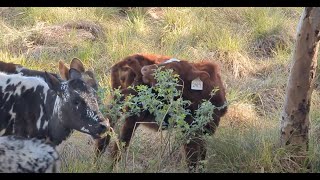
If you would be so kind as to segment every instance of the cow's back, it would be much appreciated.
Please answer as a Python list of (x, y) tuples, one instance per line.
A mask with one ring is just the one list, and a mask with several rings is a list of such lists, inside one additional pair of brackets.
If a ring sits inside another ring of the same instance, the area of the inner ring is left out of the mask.
[(8, 63), (1, 61), (0, 62), (0, 72), (6, 72), (4, 73), (14, 74), (18, 73), (17, 70), (18, 69), (22, 67), (21, 65), (16, 64), (12, 63)]
[(154, 64), (159, 64), (171, 58), (168, 56), (164, 56), (152, 54), (146, 54), (140, 53), (142, 54), (136, 54), (128, 56), (111, 67), (111, 76), (112, 88), (117, 88), (124, 89), (128, 87), (134, 83), (135, 85), (142, 84), (143, 84), (141, 71), (141, 68), (144, 66)]
[(9, 75), (4, 73), (0, 73), (0, 77), (2, 80), (0, 83), (0, 135), (7, 135), (14, 134), (18, 135), (23, 136), (33, 137), (39, 134), (38, 130), (45, 125), (45, 120), (49, 120), (46, 116), (48, 112), (45, 106), (45, 101), (53, 100), (47, 95), (50, 94), (49, 88), (47, 84), (43, 79), (35, 77), (25, 77), (17, 74)]

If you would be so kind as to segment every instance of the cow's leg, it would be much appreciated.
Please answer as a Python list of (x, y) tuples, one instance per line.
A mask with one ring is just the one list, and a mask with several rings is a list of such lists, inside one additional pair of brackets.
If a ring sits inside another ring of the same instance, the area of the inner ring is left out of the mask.
[(206, 152), (206, 145), (204, 139), (201, 137), (195, 137), (191, 139), (190, 142), (184, 145), (185, 152), (186, 154), (188, 169), (189, 172), (196, 172), (199, 164), (199, 161), (201, 161), (205, 160)]

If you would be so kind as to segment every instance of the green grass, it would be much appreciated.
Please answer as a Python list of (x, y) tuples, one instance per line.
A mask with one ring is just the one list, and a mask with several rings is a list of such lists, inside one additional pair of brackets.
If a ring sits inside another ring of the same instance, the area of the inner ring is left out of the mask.
[[(223, 79), (227, 88), (227, 97), (230, 104), (229, 112), (222, 118), (220, 126), (214, 136), (207, 138), (208, 150), (205, 172), (307, 172), (306, 167), (284, 166), (281, 161), (290, 157), (290, 151), (278, 148), (280, 118), (290, 66), (296, 27), (303, 8), (246, 8), (171, 7), (163, 8), (163, 16), (159, 19), (153, 19), (148, 13), (147, 8), (131, 8), (126, 14), (119, 12), (120, 8), (76, 8), (22, 7), (12, 9), (0, 18), (0, 57), (2, 61), (18, 63), (33, 69), (58, 72), (58, 61), (62, 60), (68, 64), (74, 56), (80, 58), (88, 69), (94, 70), (101, 87), (110, 88), (110, 74), (105, 71), (126, 56), (136, 53), (153, 53), (167, 55), (192, 61), (198, 61), (204, 59), (211, 61), (217, 61), (221, 66)], [(80, 133), (76, 133), (58, 148), (63, 158), (61, 172), (187, 172), (182, 149), (171, 142), (171, 146), (164, 146), (170, 140), (163, 135), (161, 144), (161, 133), (151, 132), (143, 128), (138, 128), (127, 153), (123, 153), (123, 158), (115, 169), (110, 169), (111, 161), (109, 155), (111, 146), (98, 162), (99, 167), (93, 165), (93, 146), (91, 138)], [(50, 40), (44, 32), (45, 27), (58, 26), (67, 22), (83, 20), (100, 24), (105, 37), (95, 40), (88, 40), (78, 35), (79, 31), (75, 29), (71, 30), (66, 34), (56, 35)], [(319, 90), (316, 88), (313, 95), (310, 116), (311, 121), (309, 158), (312, 166), (309, 172), (320, 172), (319, 143), (318, 133), (320, 118), (318, 111), (320, 102)], [(48, 38), (42, 46), (56, 48), (56, 52), (46, 50), (35, 58), (27, 57), (32, 49), (41, 46), (32, 46), (31, 35), (37, 40)], [(272, 51), (270, 56), (259, 56), (259, 51), (263, 52), (268, 48)], [(267, 45), (261, 49), (257, 48), (258, 43)], [(159, 154), (161, 147), (163, 153)], [(108, 101), (108, 96), (103, 100)]]
[(284, 17), (281, 11), (277, 11), (273, 8), (248, 8), (245, 12), (244, 14), (248, 23), (252, 28), (252, 33), (255, 38), (261, 38), (267, 35), (271, 34), (275, 34), (279, 33), (282, 29), (285, 21)]
[(67, 21), (74, 20), (81, 20), (102, 21), (110, 17), (117, 10), (114, 8), (94, 8), (90, 7), (82, 8), (69, 8), (61, 7), (55, 8), (45, 7), (37, 8), (39, 7), (33, 8), (35, 7), (31, 8), (28, 8), (27, 11), (28, 16), (31, 22), (31, 23), (44, 22), (51, 23), (49, 24), (63, 23)]

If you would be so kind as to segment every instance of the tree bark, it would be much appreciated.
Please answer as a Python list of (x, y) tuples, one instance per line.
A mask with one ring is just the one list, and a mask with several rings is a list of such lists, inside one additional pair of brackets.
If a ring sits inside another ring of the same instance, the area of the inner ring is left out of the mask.
[(311, 97), (314, 86), (317, 62), (317, 58), (320, 36), (319, 32), (320, 28), (320, 7), (308, 7), (304, 9), (297, 29), (297, 33), (290, 73), (286, 89), (286, 96), (283, 110), (281, 118), (281, 138), (280, 138), (282, 147), (286, 147), (289, 145), (293, 145), (293, 147), (298, 148), (296, 152), (303, 153), (307, 152), (308, 146), (309, 118), (309, 114)]

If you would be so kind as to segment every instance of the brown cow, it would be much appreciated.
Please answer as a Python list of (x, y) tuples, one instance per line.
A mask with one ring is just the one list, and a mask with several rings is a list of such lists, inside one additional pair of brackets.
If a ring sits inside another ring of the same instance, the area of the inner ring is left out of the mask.
[(5, 72), (9, 74), (16, 74), (20, 72), (17, 70), (22, 68), (22, 66), (21, 65), (12, 63), (8, 63), (0, 61), (0, 70), (1, 72)]
[[(214, 114), (211, 121), (205, 127), (206, 131), (212, 134), (214, 133), (216, 128), (219, 124), (220, 118), (227, 112), (227, 106), (223, 106), (226, 104), (225, 91), (220, 75), (220, 71), (217, 64), (208, 62), (192, 63), (175, 59), (169, 59), (169, 57), (150, 65), (146, 65), (141, 68), (142, 82), (140, 77), (138, 82), (141, 84), (154, 85), (156, 82), (152, 75), (155, 69), (159, 67), (164, 67), (164, 69), (173, 69), (175, 73), (180, 74), (180, 79), (184, 82), (183, 95), (184, 100), (189, 100), (193, 103), (189, 107), (193, 116), (195, 111), (198, 107), (202, 99), (209, 99), (215, 106), (224, 108), (214, 110)], [(189, 170), (191, 173), (197, 165), (199, 160), (204, 160), (206, 155), (206, 149), (205, 144), (200, 134), (192, 139), (191, 143), (185, 144), (185, 148), (187, 155)], [(129, 117), (125, 121), (120, 134), (120, 140), (125, 142), (126, 146), (128, 146), (132, 135), (134, 131), (134, 127), (138, 127), (140, 123), (136, 122), (155, 122), (155, 117), (148, 112), (142, 112), (141, 114)], [(191, 82), (197, 78), (199, 78), (203, 82), (203, 86), (202, 90), (195, 90), (191, 89)], [(155, 124), (142, 124), (158, 131), (159, 127)], [(193, 120), (192, 116), (187, 116), (185, 120), (188, 124), (192, 124)], [(118, 155), (118, 149), (115, 145), (112, 153), (114, 157)], [(210, 93), (215, 88), (219, 89), (211, 99)], [(124, 94), (126, 95), (130, 93), (135, 95), (135, 92), (123, 90)]]
[(141, 69), (144, 66), (154, 64), (158, 64), (167, 60), (171, 58), (170, 57), (150, 54), (135, 54), (125, 58), (121, 61), (111, 67), (111, 76), (112, 88), (117, 88), (124, 89), (131, 85), (143, 84), (142, 78)]
[[(141, 70), (143, 77), (143, 82), (150, 85), (155, 85), (156, 81), (152, 75), (155, 69), (162, 67), (165, 69), (173, 69), (174, 73), (178, 74), (180, 77), (180, 81), (183, 81), (183, 95), (184, 100), (188, 100), (192, 102), (189, 108), (193, 114), (203, 99), (209, 99), (215, 106), (219, 107), (223, 106), (226, 102), (225, 93), (225, 88), (221, 79), (220, 70), (218, 64), (210, 62), (205, 61), (196, 63), (191, 63), (187, 61), (178, 61), (174, 61), (162, 63), (163, 64), (144, 66)], [(206, 129), (209, 129), (210, 133), (214, 134), (215, 129), (218, 125), (221, 117), (226, 113), (227, 107), (219, 110), (216, 109), (214, 113), (213, 122), (207, 125)], [(202, 90), (194, 90), (190, 87), (193, 80), (197, 79), (198, 77), (203, 82), (203, 86)], [(218, 88), (218, 90), (211, 99), (210, 93), (214, 88)], [(185, 120), (188, 122), (188, 119)], [(192, 120), (189, 121), (192, 122)]]
[[(204, 129), (210, 134), (214, 134), (215, 131), (219, 124), (221, 117), (225, 114), (227, 110), (225, 94), (225, 89), (223, 83), (221, 79), (219, 67), (217, 64), (208, 62), (190, 63), (188, 61), (172, 60), (160, 64), (156, 65), (157, 64), (145, 66), (140, 70), (143, 75), (143, 82), (150, 85), (154, 85), (156, 82), (152, 74), (154, 70), (160, 67), (163, 67), (163, 69), (173, 69), (174, 73), (178, 74), (180, 77), (180, 81), (183, 81), (183, 86), (184, 84), (182, 95), (183, 99), (191, 101), (191, 105), (187, 108), (191, 110), (191, 114), (195, 115), (195, 111), (201, 103), (203, 99), (209, 100), (214, 105), (222, 108), (218, 109), (214, 109), (212, 121), (205, 125)], [(185, 150), (190, 173), (191, 172), (194, 171), (198, 164), (199, 160), (204, 160), (206, 155), (206, 146), (201, 134), (197, 134), (189, 143), (184, 145)], [(203, 82), (202, 88), (195, 90), (192, 86), (192, 81), (198, 78)], [(121, 136), (121, 140), (123, 140), (128, 143), (130, 140), (131, 136), (122, 130), (122, 134), (126, 135), (126, 137)], [(195, 120), (190, 116), (186, 116), (185, 120), (189, 125)], [(210, 94), (214, 88), (218, 88), (218, 91), (214, 94), (212, 99)], [(127, 130), (125, 130), (131, 132), (133, 131)]]
[[(141, 69), (144, 65), (158, 64), (165, 61), (170, 59), (172, 57), (150, 54), (135, 54), (128, 56), (111, 67), (111, 84), (113, 89), (119, 88), (125, 96), (130, 93), (135, 94), (129, 89), (127, 89), (129, 86), (143, 84), (142, 78)], [(102, 139), (97, 139), (95, 143), (96, 151), (95, 153), (97, 157), (104, 152), (110, 140), (110, 136), (109, 135)], [(109, 117), (112, 128), (114, 125), (114, 121), (113, 123), (110, 117)]]

